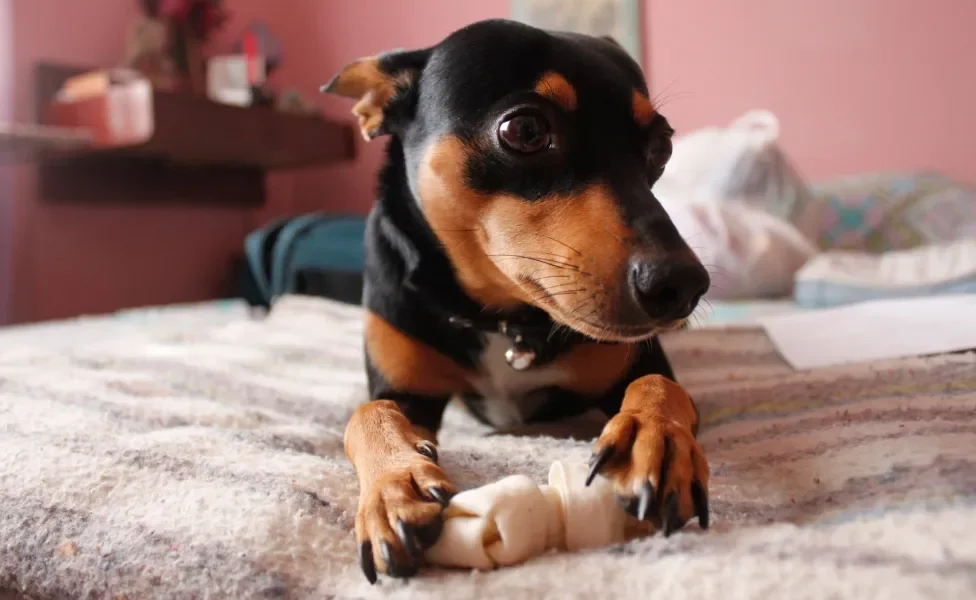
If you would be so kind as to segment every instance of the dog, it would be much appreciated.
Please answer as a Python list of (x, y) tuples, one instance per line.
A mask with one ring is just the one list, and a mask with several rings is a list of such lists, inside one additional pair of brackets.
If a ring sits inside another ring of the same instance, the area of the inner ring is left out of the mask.
[(652, 103), (641, 69), (613, 39), (547, 31), (504, 19), (468, 25), (426, 49), (396, 51), (351, 62), (323, 87), (322, 91), (357, 100), (353, 110), (365, 140), (389, 135), (386, 160), (379, 177), (378, 199), (367, 221), (364, 283), (365, 347), (370, 401), (356, 408), (344, 433), (344, 448), (357, 473), (360, 491), (355, 530), (361, 568), (372, 584), (381, 572), (394, 577), (412, 577), (441, 530), (443, 509), (457, 489), (438, 463), (436, 438), (447, 402), (458, 397), (478, 418), (497, 428), (552, 421), (599, 409), (609, 419), (596, 441), (588, 479), (607, 477), (628, 513), (657, 524), (668, 535), (696, 516), (701, 527), (708, 527), (708, 464), (696, 437), (700, 415), (694, 403), (677, 384), (656, 335), (684, 324), (710, 286), (709, 275), (650, 191), (671, 156), (673, 129)]

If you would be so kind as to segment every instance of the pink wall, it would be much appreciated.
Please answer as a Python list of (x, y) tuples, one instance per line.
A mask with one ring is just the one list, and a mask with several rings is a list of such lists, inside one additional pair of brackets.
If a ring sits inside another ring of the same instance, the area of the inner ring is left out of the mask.
[[(804, 173), (813, 179), (872, 169), (936, 168), (971, 181), (976, 179), (971, 163), (976, 153), (976, 80), (972, 76), (976, 44), (969, 27), (976, 21), (976, 4), (968, 0), (945, 0), (934, 10), (912, 0), (825, 0), (818, 2), (695, 0), (647, 0), (643, 6), (651, 87), (669, 97), (666, 112), (680, 130), (726, 122), (749, 108), (766, 107), (782, 118), (784, 146)], [(356, 163), (314, 171), (270, 176), (271, 199), (260, 209), (171, 206), (80, 206), (39, 204), (35, 169), (29, 165), (16, 168), (5, 186), (0, 166), (0, 322), (52, 318), (129, 306), (201, 299), (220, 294), (244, 233), (278, 215), (321, 209), (365, 212), (370, 206), (383, 143), (360, 143)], [(227, 0), (235, 18), (215, 45), (224, 48), (253, 17), (265, 20), (281, 36), (287, 60), (274, 83), (295, 86), (318, 101), (332, 117), (347, 119), (351, 102), (317, 95), (317, 88), (349, 60), (398, 47), (430, 45), (461, 24), (507, 14), (508, 0), (461, 3), (448, 0), (340, 0)], [(113, 64), (122, 51), (125, 27), (135, 13), (135, 0), (0, 0), (0, 52), (12, 47), (12, 89), (4, 84), (4, 56), (0, 53), (0, 119), (9, 111), (18, 119), (33, 119), (31, 68), (39, 59), (82, 64)], [(6, 275), (4, 243), (12, 244), (13, 276)], [(12, 310), (4, 293), (6, 281), (13, 284)], [(3, 35), (5, 25), (13, 26), (13, 36)]]
[[(12, 224), (12, 194), (13, 176), (11, 168), (0, 158), (0, 326), (9, 320), (11, 301), (11, 284), (13, 239), (10, 231)], [(12, 116), (12, 33), (11, 29), (12, 19), (11, 0), (0, 0), (0, 123), (10, 121)]]
[[(295, 0), (273, 3), (262, 0), (235, 0), (228, 4), (240, 14), (260, 14), (284, 42), (285, 62), (280, 73), (275, 74), (275, 83), (296, 87), (319, 102), (331, 118), (350, 120), (351, 101), (320, 95), (317, 90), (346, 63), (354, 59), (398, 48), (417, 48), (435, 43), (457, 28), (477, 20), (505, 16), (508, 11), (508, 0), (482, 0), (467, 2), (448, 0), (411, 0), (407, 2), (383, 0), (349, 0), (324, 2), (320, 0)], [(282, 204), (264, 211), (263, 215), (282, 206), (293, 211), (315, 210), (324, 207), (359, 212), (367, 211), (373, 200), (376, 170), (380, 164), (384, 142), (379, 140), (368, 144), (357, 138), (357, 162), (353, 165), (341, 165), (295, 176), (274, 177), (271, 182)], [(237, 27), (229, 27), (226, 38), (238, 34)], [(275, 13), (262, 8), (271, 4), (276, 6)], [(247, 25), (248, 19), (241, 19), (241, 26)]]
[[(16, 168), (14, 182), (16, 200), (11, 229), (15, 260), (13, 278), (13, 308), (7, 316), (12, 321), (31, 321), (113, 310), (120, 307), (198, 300), (224, 294), (234, 255), (239, 254), (243, 237), (249, 230), (276, 216), (315, 209), (366, 211), (371, 204), (375, 169), (379, 162), (381, 142), (365, 147), (357, 163), (306, 173), (274, 175), (270, 179), (271, 198), (261, 209), (170, 206), (130, 206), (55, 205), (38, 203), (36, 171), (31, 165)], [(347, 60), (393, 48), (431, 44), (448, 32), (472, 20), (505, 14), (507, 2), (498, 0), (470, 5), (439, 0), (409, 2), (290, 0), (281, 3), (264, 0), (228, 0), (235, 18), (215, 47), (226, 46), (253, 17), (265, 20), (280, 35), (287, 59), (275, 83), (294, 85), (322, 103), (330, 115), (349, 120), (349, 103), (320, 97), (315, 91)], [(42, 60), (85, 65), (113, 65), (122, 52), (125, 28), (135, 13), (136, 0), (87, 0), (78, 3), (59, 0), (27, 0), (14, 2), (14, 117), (23, 120), (33, 119), (32, 66)], [(8, 320), (0, 309), (0, 323)]]
[[(14, 228), (15, 257), (13, 321), (48, 319), (142, 304), (184, 301), (217, 293), (227, 278), (235, 248), (248, 225), (248, 211), (241, 209), (138, 206), (52, 205), (37, 201), (36, 169), (29, 164), (16, 169)], [(135, 13), (136, 2), (113, 0), (88, 0), (84, 2), (64, 2), (60, 0), (15, 1), (13, 14), (14, 46), (15, 118), (25, 121), (34, 120), (32, 67), (40, 60), (79, 65), (113, 65), (121, 54), (125, 29)]]
[(976, 3), (971, 0), (944, 0), (933, 4), (912, 0), (832, 0), (806, 1), (649, 0), (645, 7), (645, 30), (651, 41), (648, 64), (654, 90), (671, 99), (664, 110), (680, 131), (708, 124), (723, 124), (750, 108), (768, 108), (780, 116), (783, 145), (806, 176), (820, 178), (867, 170), (935, 168), (976, 184), (976, 68)]

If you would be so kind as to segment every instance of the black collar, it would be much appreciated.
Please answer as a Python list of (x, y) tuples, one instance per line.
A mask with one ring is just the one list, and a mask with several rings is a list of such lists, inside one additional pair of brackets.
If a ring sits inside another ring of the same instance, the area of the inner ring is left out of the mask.
[(447, 317), (448, 323), (457, 328), (471, 329), (484, 333), (496, 333), (508, 338), (508, 347), (505, 352), (505, 358), (508, 365), (515, 370), (522, 371), (549, 361), (558, 353), (556, 346), (564, 346), (565, 341), (561, 344), (552, 344), (551, 340), (555, 331), (555, 323), (543, 312), (544, 318), (514, 314), (490, 317), (480, 316), (469, 318), (453, 315)]
[(456, 283), (452, 271), (450, 287), (442, 285), (436, 288), (407, 285), (415, 298), (440, 320), (455, 329), (471, 331), (482, 334), (498, 334), (508, 338), (509, 347), (505, 354), (506, 360), (512, 368), (520, 371), (549, 362), (573, 345), (593, 340), (579, 333), (560, 326), (543, 310), (528, 305), (513, 311), (488, 311), (465, 294)]
[(445, 313), (447, 322), (455, 327), (480, 331), (486, 333), (498, 333), (511, 336), (518, 335), (528, 336), (550, 335), (556, 326), (550, 317), (541, 311), (541, 315), (534, 314), (534, 309), (527, 309), (519, 312), (471, 315), (451, 314)]
[(593, 340), (576, 332), (557, 325), (545, 311), (529, 306), (512, 311), (489, 312), (465, 293), (457, 281), (453, 267), (414, 201), (400, 202), (385, 201), (380, 208), (386, 215), (379, 223), (383, 235), (402, 262), (402, 290), (427, 312), (452, 328), (472, 331), (484, 334), (497, 333), (507, 337), (512, 345), (509, 354), (531, 354), (533, 358), (528, 366), (536, 366), (551, 360), (573, 345)]

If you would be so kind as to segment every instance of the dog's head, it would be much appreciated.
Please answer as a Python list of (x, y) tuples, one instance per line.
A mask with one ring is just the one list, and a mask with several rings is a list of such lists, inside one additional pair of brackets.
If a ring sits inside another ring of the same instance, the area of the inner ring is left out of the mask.
[(638, 65), (612, 40), (572, 34), (548, 32), (510, 21), (484, 21), (459, 30), (435, 47), (363, 59), (347, 65), (323, 90), (358, 99), (353, 111), (367, 140), (390, 133), (402, 141), (409, 186), (432, 230), (441, 242), (466, 293), (486, 306), (508, 310), (527, 303), (547, 311), (556, 321), (593, 338), (604, 340), (638, 340), (683, 322), (710, 285), (708, 274), (650, 191), (670, 158), (672, 129), (654, 107)]

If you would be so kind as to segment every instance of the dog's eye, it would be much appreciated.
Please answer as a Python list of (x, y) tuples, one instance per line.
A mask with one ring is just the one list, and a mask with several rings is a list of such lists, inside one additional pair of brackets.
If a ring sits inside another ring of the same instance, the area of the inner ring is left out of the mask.
[(649, 147), (649, 162), (652, 167), (659, 170), (663, 169), (671, 157), (673, 148), (670, 135), (661, 135), (652, 140)]
[(550, 125), (543, 116), (534, 114), (524, 114), (515, 116), (502, 122), (498, 128), (498, 137), (503, 146), (520, 153), (534, 153), (549, 148), (552, 143), (552, 137)]

